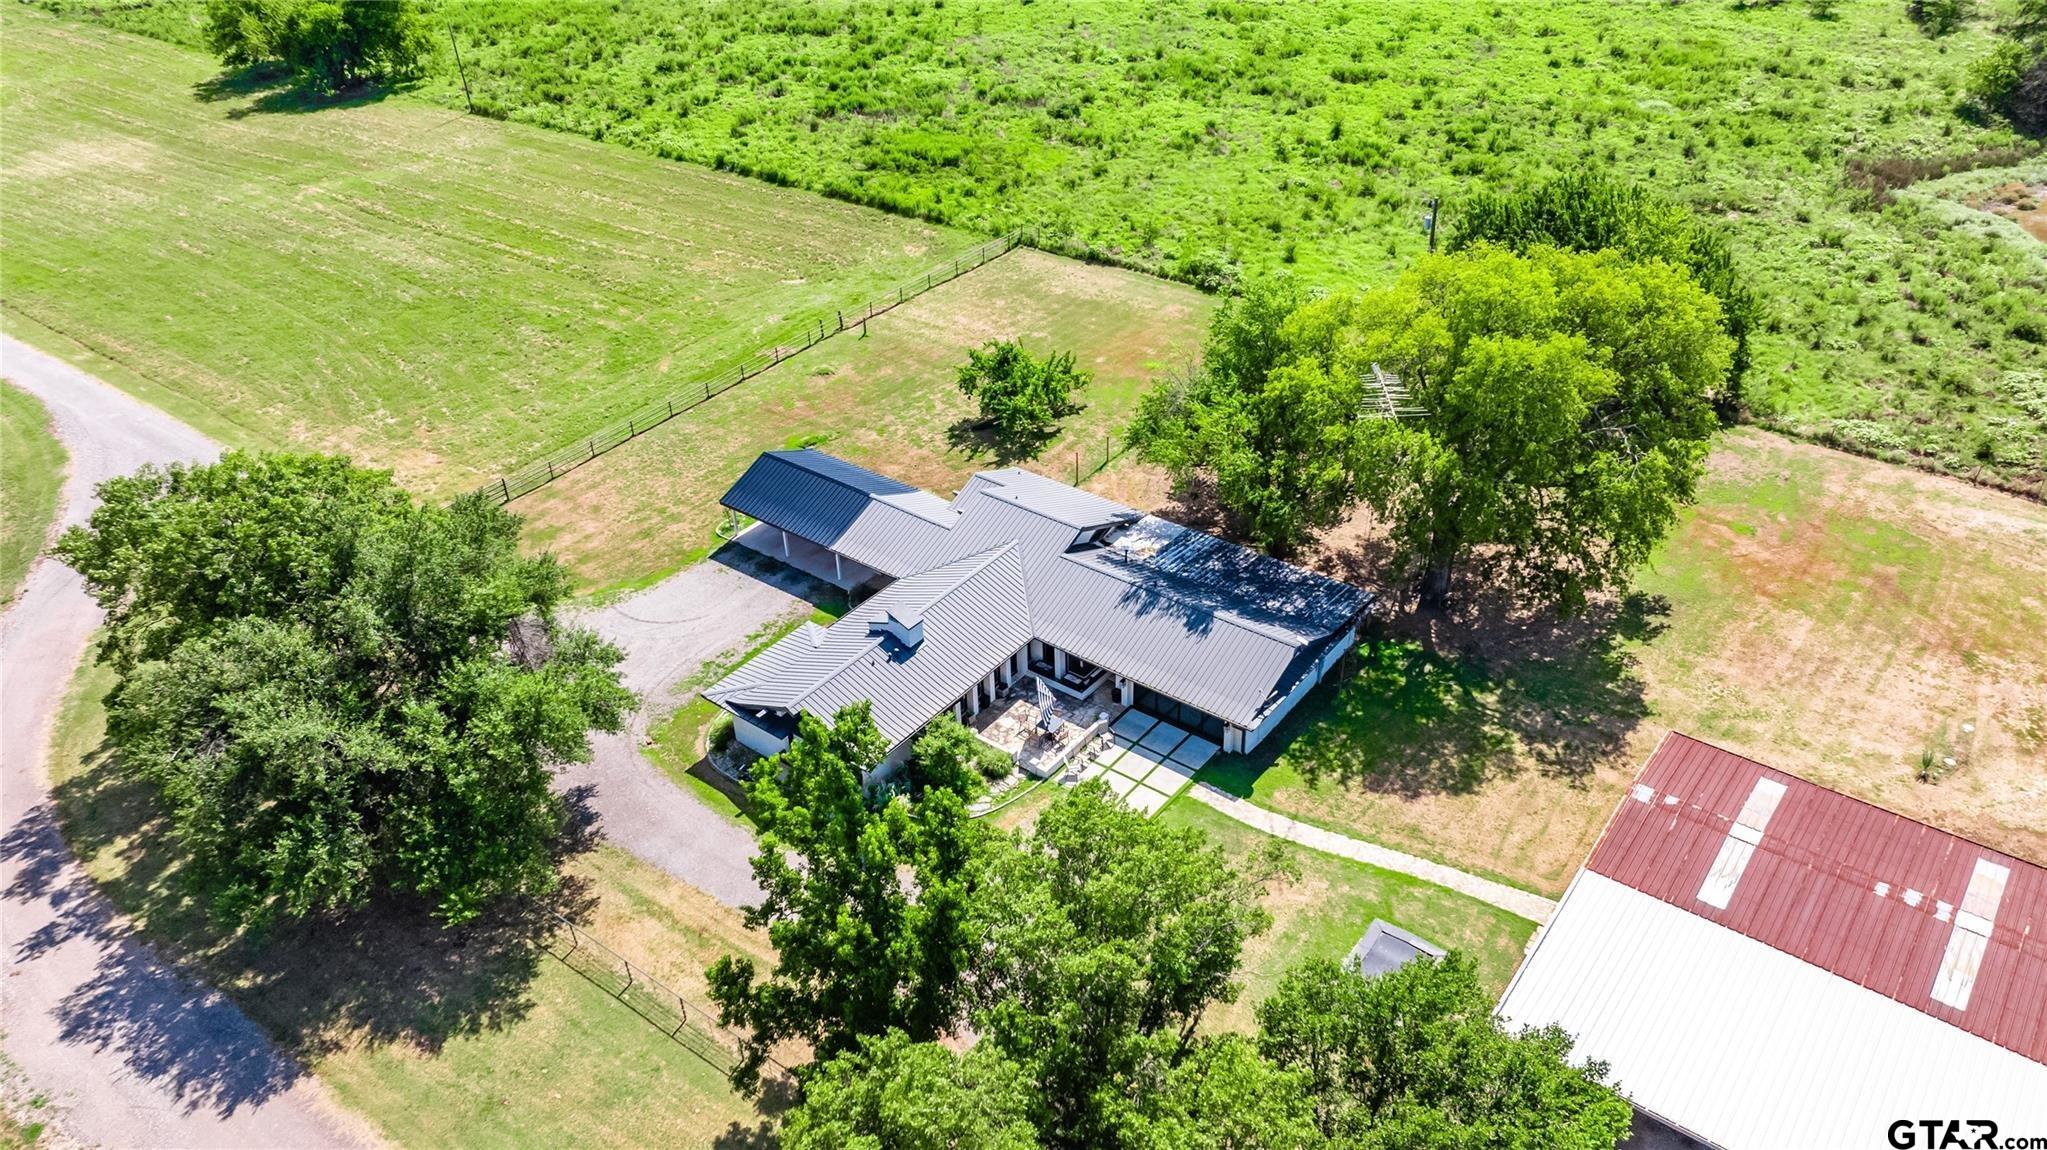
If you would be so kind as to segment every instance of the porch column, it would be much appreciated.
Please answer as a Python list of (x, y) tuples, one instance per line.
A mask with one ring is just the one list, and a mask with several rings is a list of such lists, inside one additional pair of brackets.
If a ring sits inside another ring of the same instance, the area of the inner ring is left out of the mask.
[(996, 672), (991, 670), (986, 677), (985, 684), (988, 696), (992, 701), (996, 698), (998, 689)]
[(1063, 678), (1066, 670), (1065, 661), (1065, 652), (1061, 648), (1053, 647), (1053, 669), (1055, 678)]
[(832, 554), (832, 581), (844, 584), (846, 580), (846, 571), (839, 566), (839, 553), (835, 551)]
[(791, 554), (788, 532), (782, 529), (780, 533), (785, 558), (789, 558)]
[(1120, 705), (1128, 706), (1134, 704), (1134, 683), (1127, 678), (1119, 675), (1114, 680), (1117, 700)]

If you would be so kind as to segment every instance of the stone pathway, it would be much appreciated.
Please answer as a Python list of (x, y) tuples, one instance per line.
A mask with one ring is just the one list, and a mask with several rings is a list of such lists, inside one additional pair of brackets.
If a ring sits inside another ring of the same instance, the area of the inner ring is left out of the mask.
[(1460, 892), (1539, 924), (1546, 924), (1557, 906), (1553, 900), (1435, 862), (1297, 821), (1222, 791), (1206, 783), (1199, 783), (1188, 792), (1194, 799), (1246, 825), (1266, 833), (1323, 852), (1415, 877)]

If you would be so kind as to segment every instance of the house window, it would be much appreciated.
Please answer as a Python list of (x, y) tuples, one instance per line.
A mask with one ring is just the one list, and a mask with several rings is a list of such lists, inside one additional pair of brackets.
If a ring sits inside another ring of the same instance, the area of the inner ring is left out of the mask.
[(1219, 744), (1222, 742), (1225, 724), (1217, 717), (1140, 685), (1135, 690), (1133, 707), (1141, 712), (1152, 715)]

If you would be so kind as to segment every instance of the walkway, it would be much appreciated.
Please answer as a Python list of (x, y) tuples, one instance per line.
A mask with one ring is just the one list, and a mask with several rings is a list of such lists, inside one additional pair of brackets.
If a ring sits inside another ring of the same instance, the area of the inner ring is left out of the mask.
[[(58, 1127), (84, 1142), (126, 1147), (346, 1146), (374, 1140), (357, 1119), (334, 1106), (319, 1083), (283, 1053), (224, 996), (185, 978), (158, 958), (85, 875), (62, 838), (49, 795), (48, 744), (56, 710), (101, 615), (70, 568), (44, 559), (34, 566), (22, 596), (0, 618), (0, 948), (5, 950), (5, 984), (0, 996), (0, 1043), (32, 1086), (50, 1095)], [(0, 336), (0, 373), (44, 403), (70, 456), (63, 523), (79, 523), (90, 512), (93, 485), (146, 463), (212, 458), (219, 448), (184, 424), (47, 355)]]
[(1192, 797), (1213, 809), (1260, 831), (1320, 851), (1418, 878), (1467, 895), (1541, 925), (1546, 924), (1557, 906), (1552, 900), (1439, 863), (1300, 822), (1214, 788), (1211, 784), (1199, 783), (1189, 791)]

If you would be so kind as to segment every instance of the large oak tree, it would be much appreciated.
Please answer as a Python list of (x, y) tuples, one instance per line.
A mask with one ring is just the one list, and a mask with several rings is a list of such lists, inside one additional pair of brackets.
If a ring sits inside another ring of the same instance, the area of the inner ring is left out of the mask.
[(1659, 261), (1632, 264), (1616, 251), (1587, 254), (1543, 249), (1519, 255), (1482, 245), (1462, 254), (1427, 260), (1389, 289), (1317, 302), (1290, 320), (1322, 348), (1324, 369), (1353, 376), (1377, 362), (1402, 377), (1421, 415), (1407, 420), (1365, 419), (1357, 425), (1353, 461), (1363, 499), (1389, 523), (1399, 557), (1420, 566), (1425, 602), (1449, 599), (1457, 571), (1476, 562), (1532, 596), (1570, 610), (1589, 592), (1624, 580), (1674, 524), (1681, 505), (1692, 500), (1716, 419), (1709, 401), (1733, 354), (1718, 304), (1681, 269)]
[(107, 727), (125, 768), (154, 784), (167, 800), (173, 832), (192, 854), (186, 874), (225, 914), (249, 922), (355, 907), (382, 890), (423, 896), (451, 923), (472, 918), (495, 899), (552, 888), (563, 808), (550, 785), (555, 766), (588, 756), (588, 729), (616, 730), (633, 700), (614, 672), (621, 654), (589, 633), (559, 624), (553, 613), (569, 586), (553, 560), (519, 555), (517, 517), (474, 497), (446, 507), (415, 503), (383, 473), (324, 456), (231, 453), (212, 466), (152, 468), (102, 484), (91, 521), (64, 534), (55, 553), (79, 571), (108, 616), (99, 657), (117, 671)]

